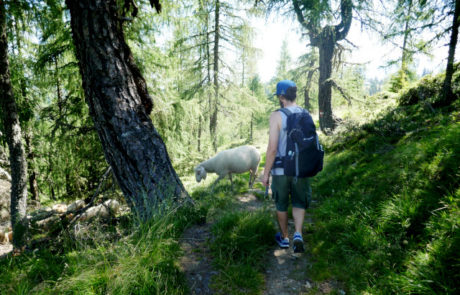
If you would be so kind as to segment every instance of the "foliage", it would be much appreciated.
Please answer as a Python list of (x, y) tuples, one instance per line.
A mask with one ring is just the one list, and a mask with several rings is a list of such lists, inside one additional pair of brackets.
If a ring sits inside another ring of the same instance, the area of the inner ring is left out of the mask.
[(404, 70), (400, 69), (395, 74), (391, 75), (389, 83), (389, 91), (397, 93), (398, 92), (402, 89), (407, 88), (410, 84), (411, 83), (417, 80), (417, 76), (415, 72), (409, 69)]
[[(399, 100), (399, 105), (413, 105), (422, 102), (436, 105), (441, 98), (442, 93), (442, 83), (445, 77), (444, 72), (433, 77), (429, 75), (424, 76), (423, 78), (419, 80), (417, 84), (413, 87), (404, 89), (401, 94)], [(453, 93), (456, 97), (459, 97), (460, 93), (459, 85), (460, 73), (458, 70), (458, 63), (454, 66), (455, 70), (453, 77), (453, 83), (452, 87)]]
[(39, 250), (16, 257), (9, 257), (0, 261), (0, 267), (9, 271), (2, 271), (0, 275), (1, 294), (153, 294), (185, 294), (187, 289), (184, 276), (177, 267), (176, 259), (181, 253), (177, 240), (185, 227), (198, 221), (203, 214), (198, 207), (170, 210), (166, 213), (155, 217), (147, 223), (140, 226), (133, 220), (128, 217), (122, 217), (125, 221), (116, 227), (96, 225), (80, 228), (77, 236), (70, 236), (62, 241), (57, 241), (55, 247)]
[[(316, 260), (313, 270), (317, 280), (333, 275), (347, 285), (349, 293), (396, 294), (434, 294), (440, 292), (450, 294), (458, 293), (459, 253), (459, 176), (458, 171), (460, 126), (458, 122), (460, 107), (458, 99), (451, 108), (437, 109), (433, 112), (423, 101), (392, 107), (374, 120), (350, 131), (338, 141), (326, 141), (327, 158), (324, 170), (313, 183), (315, 195), (321, 202), (314, 212), (316, 222), (313, 233), (307, 237)], [(418, 88), (410, 90), (418, 92), (431, 85), (430, 93), (435, 93), (439, 85), (421, 81)], [(428, 102), (435, 98), (427, 97)]]

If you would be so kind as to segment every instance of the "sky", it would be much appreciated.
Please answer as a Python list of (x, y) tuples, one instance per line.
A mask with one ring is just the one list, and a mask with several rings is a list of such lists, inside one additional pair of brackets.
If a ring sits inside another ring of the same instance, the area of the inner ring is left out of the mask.
[[(306, 47), (309, 38), (304, 38), (304, 42), (300, 40), (301, 36), (297, 20), (289, 20), (279, 17), (271, 17), (268, 19), (260, 18), (251, 20), (255, 30), (255, 47), (261, 49), (263, 53), (259, 59), (257, 65), (258, 72), (263, 82), (267, 82), (274, 76), (277, 64), (280, 54), (281, 45), (285, 37), (288, 41), (290, 54), (294, 62), (301, 55), (311, 50)], [(348, 62), (366, 64), (366, 77), (370, 79), (373, 78), (383, 79), (396, 71), (395, 67), (389, 68), (384, 66), (388, 60), (395, 57), (395, 55), (401, 55), (401, 50), (389, 45), (384, 45), (380, 42), (378, 34), (361, 31), (360, 25), (354, 21), (347, 37), (348, 40), (358, 47), (347, 59)], [(425, 57), (420, 57), (415, 60), (418, 65), (416, 70), (417, 74), (421, 75), (425, 69), (436, 74), (445, 68), (448, 50), (448, 47), (442, 44), (433, 50), (433, 58)]]

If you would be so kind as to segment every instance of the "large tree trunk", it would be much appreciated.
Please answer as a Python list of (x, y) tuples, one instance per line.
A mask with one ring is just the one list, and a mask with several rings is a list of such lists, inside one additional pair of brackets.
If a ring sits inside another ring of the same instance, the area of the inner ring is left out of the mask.
[(147, 90), (146, 84), (125, 41), (116, 1), (88, 0), (66, 0), (67, 5), (70, 10), (72, 32), (87, 102), (107, 160), (129, 205), (142, 220), (147, 220), (158, 210), (158, 206), (168, 200), (179, 201), (190, 199), (172, 165), (163, 141), (154, 127), (149, 115), (152, 107), (152, 102)]
[(16, 104), (13, 93), (10, 77), (8, 58), (8, 47), (6, 29), (6, 10), (3, 1), (0, 1), (0, 102), (3, 124), (9, 148), (12, 183), (11, 188), (11, 221), (13, 229), (13, 248), (21, 248), (25, 245), (27, 236), (28, 224), (26, 212), (27, 206), (27, 165), (25, 153), (22, 142), (21, 129)]
[[(336, 128), (332, 112), (331, 100), (332, 92), (332, 85), (329, 80), (332, 72), (332, 61), (335, 45), (334, 34), (331, 27), (325, 27), (323, 31), (321, 42), (319, 46), (319, 86), (318, 95), (319, 117), (320, 129), (326, 134), (331, 134), (329, 133)], [(329, 30), (328, 34), (324, 33)]]
[(451, 84), (454, 71), (454, 63), (455, 53), (458, 37), (458, 31), (460, 23), (459, 16), (460, 18), (460, 0), (455, 0), (455, 7), (453, 21), (451, 38), (450, 40), (448, 57), (445, 78), (443, 85), (443, 90), (442, 97), (440, 101), (437, 105), (441, 106), (448, 105), (453, 102), (456, 98), (452, 90), (452, 86)]

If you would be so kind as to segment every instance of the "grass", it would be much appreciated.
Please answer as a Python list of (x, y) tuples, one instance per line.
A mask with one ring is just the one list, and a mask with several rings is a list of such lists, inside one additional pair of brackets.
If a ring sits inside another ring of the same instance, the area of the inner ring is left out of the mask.
[(212, 230), (214, 237), (211, 246), (211, 252), (213, 253), (214, 263), (219, 271), (217, 275), (213, 278), (213, 284), (216, 290), (223, 294), (260, 294), (262, 288), (264, 284), (264, 277), (263, 273), (266, 254), (273, 243), (272, 238), (274, 234), (274, 228), (273, 219), (269, 213), (265, 211), (249, 212), (244, 211), (240, 212), (231, 212), (224, 215), (213, 225)]
[[(313, 270), (314, 278), (320, 280), (333, 276), (346, 283), (348, 294), (454, 294), (459, 292), (460, 270), (460, 213), (459, 209), (460, 195), (459, 185), (460, 181), (459, 165), (460, 161), (460, 103), (458, 99), (452, 106), (432, 112), (425, 102), (404, 98), (404, 103), (389, 110), (373, 121), (330, 139), (325, 141), (327, 156), (324, 170), (313, 181), (314, 197), (319, 200), (319, 205), (313, 210), (315, 221), (313, 232), (307, 236), (316, 261)], [(416, 93), (421, 94), (419, 90), (404, 93)]]
[(234, 175), (234, 187), (232, 191), (229, 181), (223, 180), (216, 186), (213, 193), (209, 193), (209, 188), (196, 189), (191, 196), (205, 206), (207, 211), (207, 219), (212, 225), (211, 229), (213, 238), (208, 242), (213, 258), (213, 265), (216, 270), (217, 274), (212, 277), (211, 287), (219, 294), (260, 294), (265, 282), (264, 275), (264, 264), (268, 249), (272, 247), (275, 230), (274, 220), (271, 213), (265, 208), (252, 212), (239, 209), (239, 204), (234, 195), (246, 193), (247, 189), (249, 174)]
[(94, 228), (82, 239), (69, 238), (65, 243), (58, 243), (66, 247), (57, 251), (51, 247), (14, 257), (9, 257), (0, 261), (0, 267), (9, 271), (2, 271), (0, 275), (1, 294), (183, 294), (187, 293), (184, 274), (180, 271), (176, 259), (182, 254), (177, 240), (184, 228), (190, 223), (197, 222), (204, 213), (200, 209), (186, 208), (172, 210), (166, 214), (157, 216), (147, 223), (140, 226), (132, 220), (126, 223), (118, 239), (114, 242), (100, 237), (106, 237), (107, 231)]

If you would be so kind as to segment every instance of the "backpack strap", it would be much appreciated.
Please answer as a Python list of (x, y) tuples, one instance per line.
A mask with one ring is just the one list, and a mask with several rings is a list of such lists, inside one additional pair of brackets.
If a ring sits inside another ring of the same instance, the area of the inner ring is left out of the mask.
[(288, 109), (286, 108), (281, 108), (276, 111), (279, 111), (285, 114), (287, 117), (291, 114), (293, 113)]
[[(274, 163), (272, 168), (283, 168), (283, 161), (284, 157), (275, 157)], [(285, 114), (287, 118), (288, 117), (293, 113), (288, 109), (286, 108), (281, 108), (276, 110), (279, 111)], [(287, 129), (287, 126), (286, 127)]]

